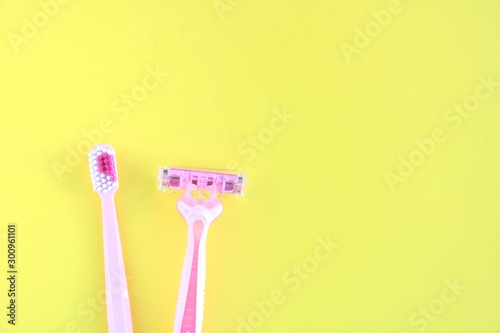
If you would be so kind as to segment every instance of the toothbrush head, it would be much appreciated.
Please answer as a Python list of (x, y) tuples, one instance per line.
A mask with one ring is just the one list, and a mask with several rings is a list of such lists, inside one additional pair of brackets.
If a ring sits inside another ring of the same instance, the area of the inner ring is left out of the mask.
[(245, 193), (243, 191), (246, 183), (246, 173), (238, 171), (232, 170), (202, 169), (198, 168), (194, 169), (179, 167), (159, 167), (158, 182), (159, 191), (183, 193), (194, 189), (220, 195), (241, 196)]
[(111, 146), (103, 144), (99, 144), (92, 148), (89, 153), (89, 163), (91, 178), (93, 185), (93, 191), (103, 194), (114, 191), (118, 188), (118, 178), (116, 165), (115, 152)]

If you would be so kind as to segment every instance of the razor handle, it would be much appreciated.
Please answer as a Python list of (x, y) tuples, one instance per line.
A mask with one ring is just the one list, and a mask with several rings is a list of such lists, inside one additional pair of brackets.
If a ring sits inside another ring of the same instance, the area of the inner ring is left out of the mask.
[(208, 221), (204, 218), (197, 217), (187, 221), (188, 227), (188, 243), (184, 262), (176, 312), (174, 333), (201, 333), (203, 319), (205, 286), (206, 274), (206, 242), (208, 229), (212, 221)]

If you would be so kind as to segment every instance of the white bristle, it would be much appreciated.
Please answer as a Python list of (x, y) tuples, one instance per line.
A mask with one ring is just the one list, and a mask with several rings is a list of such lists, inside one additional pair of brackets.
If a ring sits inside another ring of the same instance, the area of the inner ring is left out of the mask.
[(105, 145), (100, 145), (93, 147), (89, 153), (89, 166), (91, 178), (93, 186), (93, 190), (100, 193), (114, 192), (118, 186), (118, 181), (112, 179), (113, 175), (103, 173), (99, 171), (99, 162), (98, 157), (104, 154), (113, 155), (112, 160), (115, 164), (114, 167), (115, 173), (114, 177), (117, 177), (116, 168), (115, 152), (114, 152), (113, 148)]

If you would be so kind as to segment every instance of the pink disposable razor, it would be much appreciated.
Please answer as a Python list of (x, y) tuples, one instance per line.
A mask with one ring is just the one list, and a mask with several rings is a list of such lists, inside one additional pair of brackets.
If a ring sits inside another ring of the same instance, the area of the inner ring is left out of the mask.
[(239, 196), (243, 195), (243, 190), (246, 180), (246, 174), (236, 171), (201, 169), (191, 169), (171, 167), (159, 167), (158, 183), (159, 189), (166, 192), (179, 192), (184, 193), (179, 199), (177, 203), (178, 210), (187, 222), (188, 228), (188, 243), (183, 268), (174, 326), (174, 333), (202, 333), (206, 271), (206, 242), (208, 229), (212, 222), (222, 213), (223, 205), (217, 195), (226, 195)]
[(93, 186), (93, 190), (100, 195), (102, 204), (103, 231), (105, 259), (105, 279), (107, 292), (106, 297), (108, 324), (108, 333), (132, 333), (132, 322), (128, 291), (118, 225), (117, 217), (115, 209), (114, 196), (118, 188), (118, 177), (114, 150), (111, 146), (105, 145), (98, 145), (93, 147), (89, 153), (89, 165)]

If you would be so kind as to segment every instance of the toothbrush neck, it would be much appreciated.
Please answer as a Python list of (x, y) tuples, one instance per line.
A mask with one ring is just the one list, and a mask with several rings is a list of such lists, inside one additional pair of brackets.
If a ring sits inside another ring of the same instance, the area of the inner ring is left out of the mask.
[(100, 196), (103, 202), (105, 201), (107, 202), (111, 201), (114, 202), (114, 198), (116, 191), (117, 190), (113, 190), (106, 193), (100, 193)]

